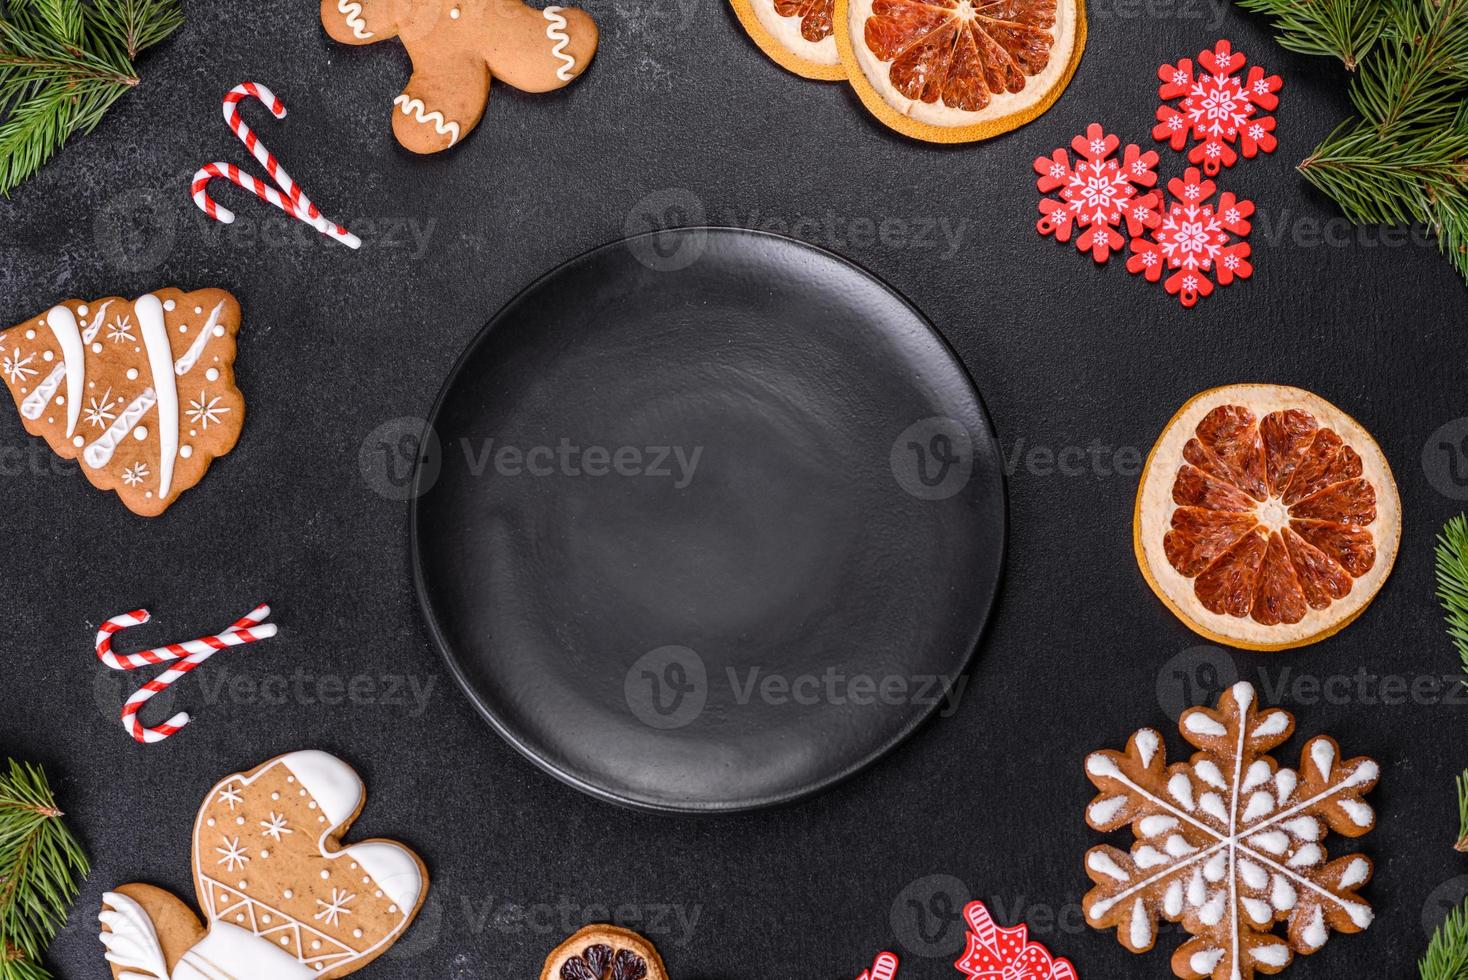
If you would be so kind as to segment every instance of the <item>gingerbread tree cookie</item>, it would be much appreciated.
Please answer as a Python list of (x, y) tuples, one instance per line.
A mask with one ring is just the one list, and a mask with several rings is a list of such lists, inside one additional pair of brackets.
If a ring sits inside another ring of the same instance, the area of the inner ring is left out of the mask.
[[(1130, 827), (1136, 839), (1129, 852), (1102, 845), (1087, 853), (1086, 871), (1095, 884), (1082, 903), (1091, 926), (1115, 930), (1122, 946), (1141, 954), (1157, 942), (1159, 919), (1180, 923), (1192, 937), (1172, 955), (1172, 971), (1183, 980), (1246, 980), (1284, 970), (1296, 954), (1312, 954), (1324, 946), (1331, 932), (1356, 933), (1370, 925), (1374, 913), (1355, 891), (1372, 878), (1372, 862), (1358, 853), (1330, 861), (1323, 842), (1330, 831), (1354, 839), (1375, 827), (1375, 813), (1362, 797), (1378, 782), (1379, 764), (1367, 758), (1344, 759), (1335, 740), (1319, 735), (1304, 745), (1299, 771), (1280, 766), (1269, 754), (1294, 733), (1294, 718), (1285, 710), (1256, 708), (1254, 687), (1241, 682), (1221, 696), (1217, 710), (1196, 707), (1183, 713), (1179, 724), (1183, 737), (1198, 750), (1189, 761), (1167, 765), (1160, 732), (1144, 728), (1132, 736), (1124, 752), (1100, 751), (1088, 757), (1085, 771), (1100, 793), (1086, 811), (1090, 827), (1106, 833)], [(1276, 923), (1286, 924), (1285, 938), (1274, 933)]]
[(351, 767), (322, 751), (302, 751), (273, 759), (250, 771), (229, 776), (210, 790), (198, 815), (193, 836), (193, 873), (207, 932), (182, 902), (151, 886), (126, 885), (103, 896), (102, 937), (116, 980), (309, 980), (332, 980), (352, 974), (386, 951), (412, 922), (426, 895), (428, 876), (419, 857), (393, 841), (371, 840), (342, 847), (339, 843), (365, 803), (364, 787)]
[(45, 439), (55, 454), (79, 461), (83, 473), (98, 489), (115, 491), (129, 509), (142, 516), (157, 516), (203, 477), (213, 459), (233, 449), (243, 424), (245, 403), (232, 374), (241, 309), (233, 296), (219, 288), (187, 292), (166, 288), (130, 301), (117, 297), (87, 302), (67, 300), (42, 315), (0, 332), (0, 374), (15, 400), (28, 433)]
[(407, 49), (415, 69), (406, 89), (394, 99), (393, 128), (398, 141), (408, 150), (426, 155), (450, 148), (475, 128), (483, 115), (493, 78), (524, 92), (541, 93), (565, 87), (585, 70), (595, 53), (599, 37), (595, 21), (583, 11), (556, 6), (535, 9), (518, 0), (321, 0), (321, 20), (331, 38), (358, 46), (398, 38)]

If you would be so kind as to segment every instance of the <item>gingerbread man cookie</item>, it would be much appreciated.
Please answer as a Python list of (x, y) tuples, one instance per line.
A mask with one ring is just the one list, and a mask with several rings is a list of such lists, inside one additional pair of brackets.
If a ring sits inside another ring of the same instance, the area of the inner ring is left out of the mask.
[(387, 840), (370, 840), (343, 847), (339, 843), (365, 803), (365, 789), (355, 772), (339, 759), (320, 751), (301, 751), (273, 759), (249, 771), (228, 776), (208, 793), (196, 820), (193, 839), (193, 876), (207, 925), (201, 926), (186, 905), (168, 893), (146, 885), (125, 885), (103, 895), (101, 939), (115, 980), (332, 980), (354, 973), (385, 952), (413, 921), (427, 893), (428, 877), (420, 858), (402, 845)]
[(585, 70), (595, 53), (599, 36), (595, 21), (583, 11), (556, 6), (535, 9), (518, 0), (321, 0), (321, 19), (330, 37), (340, 42), (361, 46), (398, 37), (407, 49), (415, 70), (405, 90), (394, 100), (393, 127), (397, 139), (405, 148), (420, 154), (436, 153), (454, 145), (476, 127), (484, 112), (493, 78), (522, 91), (536, 93), (554, 91), (570, 83)]
[(0, 374), (17, 404), (27, 433), (44, 438), (54, 453), (77, 461), (89, 481), (99, 489), (116, 491), (126, 506), (140, 516), (157, 516), (204, 476), (212, 460), (233, 450), (244, 420), (245, 403), (232, 375), (241, 310), (234, 297), (220, 288), (186, 292), (164, 288), (131, 301), (116, 296), (89, 302), (68, 300), (30, 320), (0, 332)]

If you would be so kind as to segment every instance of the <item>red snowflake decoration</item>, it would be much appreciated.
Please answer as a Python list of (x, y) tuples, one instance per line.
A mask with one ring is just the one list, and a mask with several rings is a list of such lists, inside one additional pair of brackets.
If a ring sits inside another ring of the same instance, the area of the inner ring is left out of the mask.
[(871, 968), (860, 975), (856, 980), (895, 980), (899, 964), (898, 957), (889, 952), (883, 952), (876, 957)]
[(1125, 241), (1119, 230), (1124, 220), (1131, 238), (1158, 224), (1160, 197), (1154, 190), (1139, 194), (1139, 189), (1156, 186), (1158, 155), (1155, 151), (1142, 152), (1135, 144), (1127, 144), (1120, 162), (1113, 156), (1121, 141), (1093, 122), (1084, 136), (1075, 136), (1071, 145), (1077, 155), (1074, 165), (1064, 148), (1057, 148), (1050, 157), (1038, 157), (1033, 164), (1038, 175), (1037, 188), (1045, 194), (1059, 190), (1059, 199), (1047, 197), (1040, 200), (1037, 228), (1041, 235), (1053, 234), (1058, 241), (1069, 241), (1076, 227), (1084, 229), (1075, 240), (1078, 251), (1090, 252), (1097, 263), (1104, 263), (1113, 251), (1120, 250)]
[(1279, 75), (1266, 76), (1264, 68), (1255, 65), (1244, 80), (1237, 77), (1248, 61), (1243, 53), (1233, 51), (1229, 40), (1218, 40), (1213, 50), (1199, 53), (1197, 72), (1191, 59), (1159, 68), (1159, 96), (1164, 100), (1182, 99), (1175, 105), (1162, 105), (1157, 111), (1158, 124), (1153, 128), (1154, 139), (1169, 142), (1173, 150), (1181, 150), (1192, 136), (1197, 142), (1188, 153), (1188, 161), (1201, 166), (1209, 176), (1216, 176), (1224, 166), (1232, 166), (1239, 158), (1231, 144), (1237, 142), (1243, 157), (1251, 159), (1259, 152), (1273, 152), (1277, 144), (1274, 134), (1276, 122), (1272, 115), (1256, 115), (1260, 109), (1270, 113), (1279, 105), (1276, 94), (1283, 85)]
[(1148, 237), (1133, 239), (1126, 269), (1133, 273), (1143, 272), (1148, 282), (1157, 282), (1167, 270), (1170, 274), (1164, 283), (1168, 293), (1178, 295), (1183, 307), (1191, 307), (1214, 291), (1210, 272), (1223, 287), (1252, 274), (1249, 243), (1230, 240), (1247, 236), (1251, 227), (1248, 219), (1256, 209), (1251, 201), (1238, 199), (1230, 192), (1222, 193), (1215, 206), (1208, 203), (1217, 189), (1212, 181), (1202, 179), (1197, 168), (1188, 168), (1184, 178), (1170, 180), (1168, 190), (1175, 201)]
[(974, 901), (965, 906), (964, 917), (969, 929), (966, 952), (954, 965), (970, 980), (1077, 980), (1076, 972), (1069, 960), (1053, 958), (1043, 945), (1029, 941), (1025, 924), (1010, 928), (998, 927), (982, 902)]

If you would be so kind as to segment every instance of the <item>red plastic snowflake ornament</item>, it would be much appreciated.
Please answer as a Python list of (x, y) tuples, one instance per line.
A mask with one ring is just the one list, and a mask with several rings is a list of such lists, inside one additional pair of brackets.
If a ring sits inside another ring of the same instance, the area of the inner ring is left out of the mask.
[(883, 952), (876, 957), (871, 968), (860, 975), (856, 980), (895, 980), (899, 964), (898, 957), (889, 952)]
[(1238, 199), (1230, 192), (1223, 193), (1215, 206), (1209, 203), (1217, 188), (1211, 180), (1204, 180), (1196, 168), (1188, 168), (1184, 178), (1171, 180), (1167, 189), (1175, 200), (1148, 237), (1133, 239), (1127, 267), (1131, 273), (1143, 273), (1149, 282), (1156, 282), (1167, 272), (1165, 287), (1169, 294), (1177, 295), (1184, 307), (1193, 307), (1200, 297), (1210, 296), (1214, 287), (1213, 275), (1220, 286), (1252, 275), (1249, 243), (1230, 239), (1249, 235), (1251, 226), (1248, 220), (1255, 210), (1253, 202)]
[(1159, 96), (1164, 100), (1182, 100), (1175, 105), (1159, 106), (1153, 139), (1169, 142), (1173, 150), (1182, 150), (1191, 137), (1197, 141), (1188, 154), (1189, 162), (1201, 166), (1209, 176), (1216, 176), (1223, 167), (1232, 166), (1238, 158), (1234, 143), (1245, 158), (1251, 159), (1261, 152), (1273, 152), (1277, 144), (1274, 134), (1276, 123), (1273, 115), (1259, 115), (1258, 111), (1272, 112), (1277, 106), (1282, 81), (1279, 75), (1267, 75), (1262, 67), (1255, 65), (1244, 80), (1237, 76), (1248, 61), (1243, 53), (1233, 51), (1229, 40), (1219, 40), (1213, 50), (1200, 52), (1197, 72), (1191, 59), (1159, 68)]
[(954, 965), (970, 980), (1077, 980), (1075, 969), (1067, 959), (1054, 959), (1045, 947), (1028, 939), (1027, 928), (1024, 924), (1011, 928), (998, 927), (982, 902), (975, 901), (965, 907), (964, 917), (969, 929), (966, 952)]
[(1033, 164), (1038, 175), (1037, 187), (1045, 195), (1058, 190), (1060, 199), (1045, 197), (1038, 203), (1042, 216), (1037, 223), (1038, 232), (1068, 242), (1077, 227), (1084, 230), (1076, 237), (1077, 250), (1090, 252), (1097, 263), (1104, 263), (1113, 251), (1119, 251), (1126, 240), (1118, 230), (1125, 221), (1129, 235), (1135, 237), (1158, 224), (1160, 197), (1154, 190), (1138, 191), (1156, 186), (1158, 155), (1154, 150), (1143, 153), (1137, 145), (1127, 144), (1120, 162), (1113, 156), (1121, 141), (1093, 122), (1084, 136), (1076, 136), (1071, 145), (1077, 155), (1074, 164), (1064, 148), (1057, 148), (1050, 157), (1038, 157)]

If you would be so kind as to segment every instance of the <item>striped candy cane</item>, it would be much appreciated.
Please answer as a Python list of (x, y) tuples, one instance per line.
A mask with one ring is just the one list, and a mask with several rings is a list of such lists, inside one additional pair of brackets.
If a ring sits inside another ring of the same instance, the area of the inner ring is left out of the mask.
[(96, 649), (99, 660), (111, 669), (130, 670), (159, 663), (178, 662), (156, 678), (146, 683), (127, 699), (121, 711), (122, 726), (140, 743), (155, 743), (170, 737), (189, 723), (191, 716), (181, 711), (160, 726), (145, 727), (137, 716), (144, 705), (153, 697), (201, 665), (217, 652), (228, 647), (247, 644), (275, 636), (278, 628), (273, 624), (260, 625), (270, 616), (270, 606), (262, 604), (220, 633), (213, 636), (155, 648), (132, 654), (118, 654), (111, 649), (112, 637), (121, 630), (148, 622), (151, 615), (144, 609), (113, 617), (104, 623), (97, 636)]
[(898, 958), (890, 952), (883, 952), (877, 956), (870, 970), (861, 974), (858, 980), (895, 980), (899, 964)]
[(235, 221), (234, 213), (213, 200), (206, 191), (210, 181), (217, 178), (226, 179), (311, 226), (322, 234), (335, 239), (354, 249), (361, 247), (361, 240), (340, 225), (326, 219), (244, 121), (239, 112), (239, 103), (248, 98), (256, 99), (266, 106), (277, 119), (284, 118), (287, 109), (268, 87), (247, 81), (226, 94), (223, 104), (224, 119), (234, 133), (261, 164), (279, 191), (230, 164), (219, 162), (208, 164), (196, 172), (190, 190), (196, 205), (212, 218), (226, 224)]

